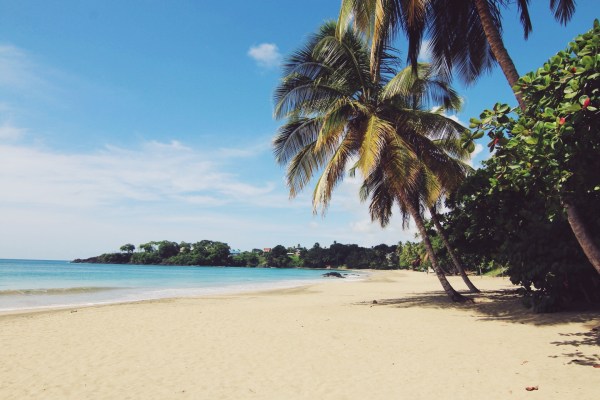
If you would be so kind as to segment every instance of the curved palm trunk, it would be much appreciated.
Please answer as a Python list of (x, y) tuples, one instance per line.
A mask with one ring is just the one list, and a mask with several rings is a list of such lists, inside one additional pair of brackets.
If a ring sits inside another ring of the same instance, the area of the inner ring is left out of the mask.
[(462, 264), (451, 246), (444, 230), (440, 223), (436, 213), (434, 209), (430, 207), (431, 218), (445, 246), (446, 247), (455, 267), (458, 271), (462, 278), (464, 282), (472, 293), (478, 293), (480, 292), (470, 280), (466, 274)]
[[(514, 64), (505, 47), (499, 31), (493, 22), (493, 19), (488, 5), (486, 0), (475, 0), (474, 2), (483, 28), (488, 42), (493, 53), (511, 87), (511, 88), (516, 85), (519, 78), (519, 75)], [(525, 112), (525, 104), (520, 95), (515, 93), (515, 96), (521, 109)]]
[(445, 292), (453, 302), (464, 302), (468, 300), (468, 298), (464, 297), (453, 288), (440, 268), (436, 258), (422, 218), (416, 206), (410, 202), (406, 202), (406, 208), (413, 218), (416, 224), (428, 253), (431, 264)]
[(562, 198), (562, 202), (567, 214), (567, 219), (576, 238), (579, 244), (589, 261), (600, 275), (600, 248), (593, 241), (590, 234), (587, 229), (584, 222), (581, 217), (576, 206), (567, 198)]

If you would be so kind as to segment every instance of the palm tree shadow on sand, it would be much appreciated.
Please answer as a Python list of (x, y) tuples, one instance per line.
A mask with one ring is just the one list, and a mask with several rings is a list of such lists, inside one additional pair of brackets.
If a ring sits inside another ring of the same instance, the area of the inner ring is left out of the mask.
[[(550, 343), (560, 347), (568, 346), (569, 350), (574, 350), (572, 351), (549, 357), (553, 358), (564, 357), (569, 358), (568, 364), (573, 364), (587, 366), (595, 366), (600, 365), (600, 325), (587, 332), (567, 333), (560, 333), (561, 340)], [(583, 353), (588, 347), (596, 350), (595, 354)]]
[(568, 364), (588, 366), (600, 365), (600, 321), (598, 309), (582, 311), (567, 311), (543, 314), (535, 313), (523, 305), (522, 298), (515, 289), (505, 290), (484, 291), (469, 296), (475, 302), (461, 303), (450, 302), (443, 291), (435, 292), (417, 293), (400, 298), (390, 299), (379, 299), (357, 303), (357, 305), (368, 305), (372, 307), (383, 307), (405, 308), (418, 307), (434, 309), (449, 309), (468, 312), (475, 312), (478, 321), (502, 321), (507, 323), (530, 324), (537, 326), (549, 326), (573, 323), (583, 323), (586, 327), (586, 332), (568, 333), (559, 333), (559, 340), (550, 343), (567, 352), (557, 355), (550, 355), (551, 358), (569, 358)]
[(359, 303), (364, 305), (379, 306), (390, 306), (398, 308), (421, 307), (426, 308), (449, 309), (469, 311), (475, 311), (480, 321), (503, 321), (511, 323), (531, 324), (539, 326), (556, 325), (568, 323), (589, 323), (593, 325), (594, 321), (598, 322), (598, 308), (584, 311), (567, 311), (551, 313), (534, 313), (523, 305), (522, 298), (517, 289), (507, 289), (503, 290), (489, 290), (476, 294), (469, 294), (469, 298), (474, 301), (463, 304), (459, 303), (449, 302), (443, 291), (416, 293), (401, 298), (389, 299), (378, 299)]

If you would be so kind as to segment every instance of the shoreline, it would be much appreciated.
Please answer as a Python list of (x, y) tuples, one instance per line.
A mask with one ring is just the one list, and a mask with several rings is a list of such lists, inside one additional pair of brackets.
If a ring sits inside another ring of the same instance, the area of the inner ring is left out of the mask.
[[(73, 270), (59, 266), (54, 267), (55, 262), (45, 262), (33, 261), (32, 269), (41, 277), (40, 283), (20, 279), (19, 270), (24, 264), (8, 269), (8, 280), (0, 292), (0, 314), (25, 312), (48, 309), (78, 308), (100, 305), (127, 303), (148, 300), (210, 296), (251, 292), (308, 285), (326, 280), (322, 275), (332, 270), (320, 269), (244, 269), (239, 273), (224, 267), (203, 267), (197, 271), (194, 267), (176, 266), (178, 267), (150, 266), (149, 279), (140, 278), (141, 274), (147, 275), (139, 266), (128, 266), (123, 270), (120, 265), (89, 264), (94, 268), (89, 270), (90, 274), (86, 268)], [(353, 270), (341, 271), (348, 280), (359, 279), (369, 273)], [(14, 283), (10, 278), (14, 275)]]
[[(76, 310), (48, 310), (0, 316), (2, 344), (0, 348), (0, 376), (6, 384), (0, 387), (0, 398), (109, 398), (162, 399), (166, 398), (349, 399), (365, 397), (372, 399), (408, 398), (427, 399), (446, 397), (473, 399), (539, 398), (543, 399), (594, 398), (600, 370), (592, 368), (592, 363), (600, 363), (600, 355), (591, 328), (600, 322), (597, 313), (532, 314), (519, 305), (506, 278), (478, 277), (474, 283), (484, 291), (472, 306), (448, 303), (435, 276), (409, 271), (374, 271), (367, 280), (346, 282), (340, 279), (293, 288), (193, 298), (166, 299), (87, 307)], [(449, 277), (456, 289), (462, 289), (459, 277)], [(540, 386), (536, 393), (525, 392), (525, 386)]]
[[(260, 283), (244, 285), (219, 286), (207, 288), (161, 288), (154, 291), (168, 291), (166, 292), (181, 291), (195, 292), (197, 293), (186, 295), (173, 295), (157, 296), (145, 298), (129, 300), (113, 300), (94, 302), (39, 306), (23, 308), (7, 309), (0, 309), (0, 317), (7, 315), (30, 314), (30, 313), (50, 311), (57, 311), (69, 309), (79, 309), (93, 307), (98, 307), (127, 304), (135, 304), (149, 302), (165, 301), (183, 299), (201, 299), (207, 297), (241, 295), (255, 293), (259, 294), (274, 291), (284, 291), (288, 289), (300, 288), (326, 283), (320, 280), (296, 280), (292, 281), (287, 281)], [(344, 282), (358, 281), (368, 279), (369, 274), (364, 274), (363, 278), (348, 279)], [(120, 290), (129, 288), (113, 287), (115, 288), (103, 288), (101, 289)]]

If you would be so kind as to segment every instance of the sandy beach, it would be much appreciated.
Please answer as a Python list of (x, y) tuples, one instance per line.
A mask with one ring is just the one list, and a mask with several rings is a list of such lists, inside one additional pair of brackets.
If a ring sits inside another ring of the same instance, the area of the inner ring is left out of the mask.
[[(447, 302), (434, 275), (401, 271), (374, 272), (367, 281), (353, 282), (334, 280), (303, 288), (205, 298), (160, 300), (128, 304), (0, 315), (0, 399), (442, 399), (597, 399), (600, 385), (600, 353), (598, 333), (591, 328), (600, 325), (600, 317), (594, 312), (535, 315), (526, 310), (507, 290), (513, 287), (506, 278), (474, 278), (475, 284), (485, 291), (474, 304), (458, 305)], [(450, 278), (455, 288), (464, 288), (460, 279)], [(525, 391), (527, 386), (536, 386), (539, 390)]]

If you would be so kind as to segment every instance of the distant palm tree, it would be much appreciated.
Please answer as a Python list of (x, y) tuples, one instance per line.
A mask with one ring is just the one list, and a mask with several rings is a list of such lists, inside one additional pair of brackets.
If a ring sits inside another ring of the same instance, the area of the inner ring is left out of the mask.
[(431, 218), (431, 220), (434, 224), (438, 233), (444, 244), (452, 261), (454, 266), (471, 292), (476, 293), (480, 292), (470, 280), (467, 275), (465, 269), (463, 265), (451, 244), (448, 238), (448, 236), (440, 222), (436, 207), (434, 206), (429, 206), (429, 211)]
[[(275, 118), (287, 120), (274, 139), (274, 149), (276, 160), (287, 167), (286, 177), (291, 197), (297, 195), (310, 181), (318, 171), (322, 170), (313, 193), (313, 208), (315, 212), (327, 210), (335, 186), (342, 181), (350, 164), (366, 178), (375, 173), (382, 163), (404, 187), (417, 191), (419, 183), (414, 173), (423, 162), (443, 186), (455, 179), (457, 165), (449, 163), (446, 154), (424, 132), (435, 132), (439, 139), (456, 139), (465, 128), (439, 113), (424, 111), (411, 106), (407, 101), (431, 101), (451, 110), (459, 106), (458, 96), (444, 81), (432, 79), (428, 84), (427, 97), (407, 98), (402, 82), (407, 73), (397, 73), (398, 60), (387, 47), (380, 52), (376, 62), (377, 68), (373, 70), (368, 46), (361, 36), (352, 29), (347, 29), (340, 40), (336, 37), (336, 23), (329, 22), (323, 25), (304, 47), (292, 55), (285, 64), (284, 77), (275, 92)], [(434, 269), (446, 293), (455, 301), (465, 301), (464, 297), (454, 290), (436, 264)], [(410, 207), (410, 215), (419, 219), (418, 213)]]
[[(338, 35), (342, 34), (350, 21), (362, 32), (368, 35), (372, 40), (372, 57), (376, 57), (375, 53), (392, 42), (396, 33), (400, 30), (405, 32), (409, 42), (408, 57), (412, 65), (416, 65), (422, 42), (427, 32), (429, 37), (429, 47), (435, 66), (447, 74), (457, 73), (464, 82), (471, 83), (484, 72), (490, 69), (497, 60), (511, 88), (518, 82), (519, 74), (502, 40), (502, 27), (501, 8), (509, 5), (514, 1), (504, 0), (342, 0), (338, 23)], [(570, 20), (575, 10), (576, 0), (550, 0), (549, 5), (556, 19), (565, 25)], [(529, 0), (515, 0), (526, 39), (533, 28), (529, 13)], [(519, 95), (515, 95), (522, 109), (525, 105)]]

